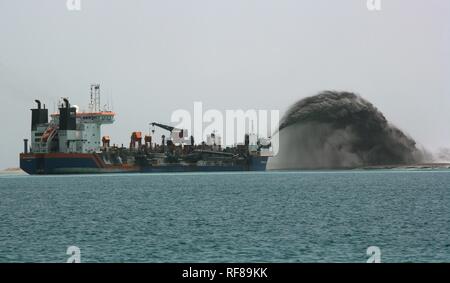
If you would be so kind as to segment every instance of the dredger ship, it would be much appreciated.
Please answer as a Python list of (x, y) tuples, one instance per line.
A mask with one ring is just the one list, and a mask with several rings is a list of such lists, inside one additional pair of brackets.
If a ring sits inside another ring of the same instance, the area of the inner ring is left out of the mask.
[[(36, 99), (36, 108), (31, 109), (31, 141), (24, 139), (24, 152), (20, 154), (20, 168), (28, 174), (134, 173), (157, 172), (228, 171), (262, 171), (266, 169), (267, 160), (270, 155), (270, 142), (266, 139), (259, 139), (253, 134), (245, 134), (244, 143), (226, 147), (221, 147), (221, 138), (212, 133), (207, 136), (207, 141), (196, 144), (192, 135), (188, 136), (186, 130), (154, 122), (150, 123), (154, 130), (147, 134), (137, 131), (131, 133), (130, 143), (128, 147), (113, 145), (109, 136), (101, 136), (102, 125), (114, 123), (115, 112), (100, 108), (100, 85), (91, 85), (90, 100), (88, 111), (80, 111), (78, 106), (72, 106), (67, 98), (63, 98), (58, 108), (58, 112), (48, 115), (48, 109)], [(168, 137), (162, 134), (160, 143), (154, 143), (155, 126), (169, 133)]]

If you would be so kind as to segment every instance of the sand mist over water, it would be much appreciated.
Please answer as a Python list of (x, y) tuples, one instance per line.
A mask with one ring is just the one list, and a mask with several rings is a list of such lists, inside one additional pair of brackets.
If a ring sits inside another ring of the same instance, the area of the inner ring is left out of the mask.
[(424, 153), (416, 147), (416, 142), (396, 127), (387, 121), (383, 114), (369, 102), (357, 94), (346, 92), (325, 91), (317, 95), (305, 98), (292, 105), (282, 119), (279, 131), (275, 134), (279, 135), (279, 153), (269, 161), (268, 169), (286, 169), (351, 168), (364, 166), (397, 164), (406, 165), (424, 161)]

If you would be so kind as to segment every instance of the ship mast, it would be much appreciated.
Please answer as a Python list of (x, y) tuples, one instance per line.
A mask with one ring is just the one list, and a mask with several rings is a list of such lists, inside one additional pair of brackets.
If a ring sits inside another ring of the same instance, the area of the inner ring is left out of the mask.
[(89, 109), (91, 113), (100, 112), (101, 112), (101, 109), (100, 104), (101, 106), (100, 97), (100, 85), (98, 84), (91, 84), (90, 89), (90, 98)]

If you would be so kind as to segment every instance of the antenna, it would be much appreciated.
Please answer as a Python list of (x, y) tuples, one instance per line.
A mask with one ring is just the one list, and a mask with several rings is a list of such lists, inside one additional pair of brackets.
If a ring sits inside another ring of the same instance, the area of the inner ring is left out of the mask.
[(112, 88), (111, 91), (111, 96), (110, 100), (111, 104), (111, 109), (109, 110), (114, 111), (114, 105), (113, 101)]
[(110, 109), (110, 95), (108, 91), (107, 98), (107, 102), (105, 107), (107, 108), (105, 109), (109, 111)]

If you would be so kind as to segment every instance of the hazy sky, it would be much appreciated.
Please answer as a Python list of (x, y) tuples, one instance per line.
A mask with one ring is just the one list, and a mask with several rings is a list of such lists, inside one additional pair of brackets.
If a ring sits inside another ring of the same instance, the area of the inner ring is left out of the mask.
[(192, 110), (194, 101), (202, 101), (205, 109), (279, 109), (283, 112), (292, 102), (325, 89), (345, 90), (359, 93), (382, 111), (388, 119), (427, 148), (450, 147), (450, 0), (381, 0), (382, 11), (368, 11), (365, 0), (220, 0), (141, 0), (81, 0), (82, 11), (67, 11), (66, 0), (0, 0), (0, 97), (1, 113), (0, 168), (18, 166), (18, 155), (23, 149), (22, 140), (30, 134), (30, 108), (34, 106), (34, 99), (39, 98), (51, 109), (60, 96), (69, 97), (73, 103), (84, 107), (88, 104), (90, 83), (100, 82), (104, 98), (113, 97), (114, 109), (117, 114), (115, 125), (105, 127), (103, 133), (111, 136), (114, 143), (128, 143), (131, 131), (146, 131), (151, 121), (169, 122), (172, 111), (180, 108)]

